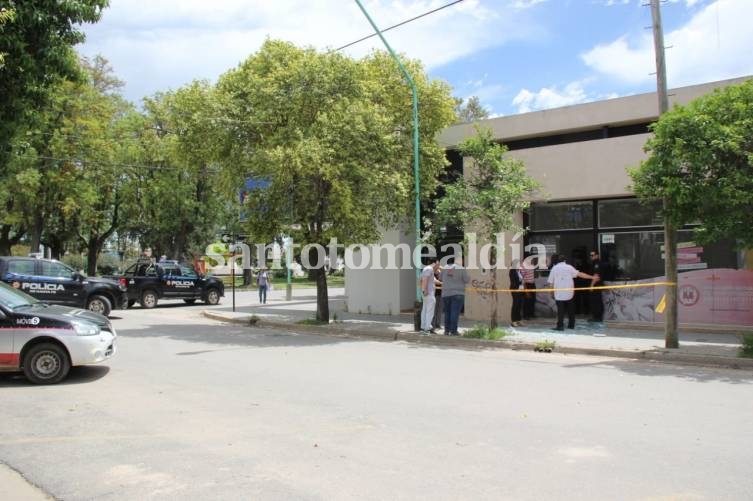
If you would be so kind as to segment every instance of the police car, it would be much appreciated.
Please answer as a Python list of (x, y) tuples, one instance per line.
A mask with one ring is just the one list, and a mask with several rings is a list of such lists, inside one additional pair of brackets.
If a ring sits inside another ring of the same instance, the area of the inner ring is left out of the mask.
[(55, 260), (29, 257), (4, 256), (0, 258), (0, 280), (44, 302), (88, 309), (108, 317), (112, 309), (123, 309), (127, 307), (127, 294), (125, 284), (108, 279), (95, 277), (86, 277), (67, 265)]
[(21, 370), (29, 381), (38, 384), (55, 384), (64, 379), (72, 366), (99, 363), (115, 355), (117, 334), (106, 317), (91, 311), (44, 303), (4, 283), (0, 283), (0, 372), (15, 372)]

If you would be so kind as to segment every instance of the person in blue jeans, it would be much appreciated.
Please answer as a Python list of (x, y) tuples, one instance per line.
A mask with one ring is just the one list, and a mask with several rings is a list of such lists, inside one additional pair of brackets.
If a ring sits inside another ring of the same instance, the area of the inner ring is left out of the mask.
[(269, 276), (268, 272), (266, 268), (261, 268), (257, 276), (257, 281), (259, 297), (260, 304), (266, 304), (267, 292), (269, 284)]
[(470, 280), (467, 270), (459, 264), (455, 264), (455, 258), (449, 258), (447, 266), (441, 271), (440, 278), (442, 285), (442, 298), (445, 316), (444, 335), (458, 336), (458, 322), (461, 310), (464, 304), (465, 288)]

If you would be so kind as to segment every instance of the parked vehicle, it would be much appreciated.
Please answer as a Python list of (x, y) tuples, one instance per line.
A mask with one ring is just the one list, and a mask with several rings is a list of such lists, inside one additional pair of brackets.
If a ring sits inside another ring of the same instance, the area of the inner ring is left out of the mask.
[(0, 258), (0, 280), (43, 302), (87, 309), (105, 316), (109, 315), (112, 309), (125, 309), (127, 305), (126, 286), (110, 279), (95, 277), (87, 277), (65, 264), (55, 260), (27, 257), (5, 256)]
[(107, 318), (91, 311), (44, 303), (4, 283), (0, 283), (0, 372), (22, 371), (28, 380), (37, 384), (55, 384), (64, 379), (72, 366), (97, 363), (109, 359), (115, 354), (117, 334)]
[(149, 259), (142, 259), (130, 267), (122, 274), (116, 277), (119, 282), (127, 286), (128, 306), (132, 306), (137, 302), (144, 308), (154, 308), (160, 299), (182, 299), (188, 304), (193, 304), (196, 300), (201, 300), (211, 305), (216, 305), (224, 295), (224, 285), (221, 280), (215, 277), (198, 273), (191, 265), (174, 261), (168, 261), (154, 262)]

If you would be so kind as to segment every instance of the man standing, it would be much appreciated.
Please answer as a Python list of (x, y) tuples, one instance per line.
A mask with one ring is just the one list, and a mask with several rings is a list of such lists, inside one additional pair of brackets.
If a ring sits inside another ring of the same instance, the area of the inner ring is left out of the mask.
[(552, 330), (564, 331), (564, 317), (566, 312), (568, 316), (568, 329), (574, 329), (575, 325), (575, 306), (573, 301), (574, 295), (574, 278), (578, 277), (588, 279), (593, 279), (593, 276), (579, 271), (575, 268), (565, 262), (564, 258), (557, 254), (553, 254), (551, 258), (552, 267), (547, 281), (549, 285), (555, 289), (554, 293), (554, 297), (557, 307), (557, 326)]
[[(588, 322), (603, 322), (603, 308), (602, 289), (597, 289), (590, 291), (590, 305), (591, 317)], [(598, 251), (590, 251), (590, 259), (592, 263), (592, 273), (593, 277), (591, 284), (592, 287), (599, 287), (603, 285), (603, 274), (602, 265)]]
[(421, 284), (423, 301), (421, 315), (421, 331), (426, 334), (435, 333), (432, 324), (436, 303), (436, 299), (435, 294), (437, 282), (435, 278), (435, 273), (439, 266), (439, 261), (436, 257), (432, 257), (427, 265), (423, 269), (421, 275)]
[(448, 258), (448, 264), (442, 271), (440, 275), (440, 279), (442, 286), (442, 297), (445, 314), (444, 335), (456, 336), (459, 335), (458, 328), (459, 315), (464, 303), (465, 287), (469, 282), (470, 278), (466, 270), (460, 265), (454, 264), (454, 258)]

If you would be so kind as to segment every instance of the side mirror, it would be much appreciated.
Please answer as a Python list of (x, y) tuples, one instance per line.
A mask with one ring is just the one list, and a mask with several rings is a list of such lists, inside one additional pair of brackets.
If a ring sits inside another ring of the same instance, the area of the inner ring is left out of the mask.
[(78, 272), (74, 272), (72, 276), (73, 279), (78, 281), (82, 281), (85, 279), (84, 275)]

